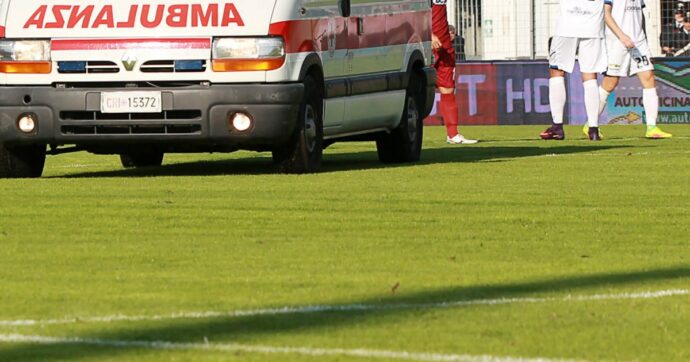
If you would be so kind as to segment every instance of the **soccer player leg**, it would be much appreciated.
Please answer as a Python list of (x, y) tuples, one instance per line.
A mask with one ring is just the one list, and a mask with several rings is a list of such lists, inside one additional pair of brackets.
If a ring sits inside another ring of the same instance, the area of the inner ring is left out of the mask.
[(458, 127), (459, 109), (456, 102), (455, 93), (441, 93), (441, 98), (440, 102), (439, 107), (440, 112), (443, 118), (447, 133), (447, 137), (451, 138), (455, 137), (458, 133)]
[(579, 49), (579, 63), (583, 78), (584, 98), (588, 125), (590, 129), (589, 135), (591, 140), (599, 140), (598, 123), (600, 104), (600, 100), (599, 89), (597, 79), (597, 74), (605, 72), (607, 68), (606, 50), (604, 40), (599, 38), (591, 38), (587, 39), (581, 39)]
[(672, 135), (661, 130), (656, 124), (658, 116), (659, 106), (659, 101), (653, 69), (655, 68), (652, 63), (649, 49), (646, 42), (642, 42), (634, 49), (630, 52), (632, 60), (630, 73), (637, 75), (643, 87), (643, 94), (642, 101), (645, 113), (647, 128), (645, 136), (648, 138), (660, 139), (661, 138), (671, 138)]
[(450, 54), (446, 49), (442, 48), (435, 52), (435, 54), (437, 60), (435, 66), (437, 73), (437, 86), (441, 95), (441, 100), (439, 105), (439, 109), (445, 124), (448, 138), (454, 138), (458, 133), (457, 128), (459, 121), (459, 112), (455, 96), (455, 61), (450, 59)]
[(565, 83), (565, 72), (551, 68), (550, 73), (551, 77), (549, 80), (549, 101), (552, 118), (552, 125), (544, 131), (540, 133), (540, 137), (545, 140), (563, 140), (565, 136), (563, 128), (563, 118), (567, 95)]
[(551, 39), (549, 62), (550, 71), (549, 90), (549, 100), (553, 122), (552, 126), (540, 134), (541, 139), (552, 139), (561, 140), (565, 137), (563, 129), (563, 117), (567, 96), (565, 82), (565, 72), (572, 72), (574, 66), (577, 47), (577, 38), (569, 38), (556, 36)]
[(575, 64), (579, 39), (577, 38), (569, 37), (553, 36), (551, 43), (549, 59), (549, 65), (550, 69), (559, 70), (563, 72), (572, 73)]
[(437, 71), (437, 86), (441, 95), (441, 100), (439, 106), (440, 111), (445, 123), (447, 134), (447, 142), (451, 144), (472, 144), (478, 141), (466, 139), (458, 133), (459, 115), (459, 110), (455, 95), (455, 51), (451, 48), (441, 48), (435, 52), (437, 60), (435, 67)]
[(549, 100), (552, 114), (553, 124), (563, 125), (563, 117), (567, 96), (565, 84), (565, 79), (563, 75), (555, 74), (549, 79)]
[(611, 93), (616, 87), (619, 81), (619, 77), (607, 75), (606, 73), (601, 85), (598, 90), (599, 96), (599, 105), (598, 114), (601, 115), (606, 108), (608, 101), (608, 99)]
[(599, 114), (602, 114), (606, 106), (610, 93), (614, 91), (618, 84), (621, 77), (627, 77), (629, 73), (630, 63), (630, 52), (614, 37), (609, 37), (607, 40), (607, 69), (603, 80), (599, 90)]

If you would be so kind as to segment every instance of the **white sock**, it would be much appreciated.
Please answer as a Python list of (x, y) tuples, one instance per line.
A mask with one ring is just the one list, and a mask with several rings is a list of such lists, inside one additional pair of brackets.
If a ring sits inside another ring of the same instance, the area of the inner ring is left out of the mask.
[(566, 101), (566, 94), (565, 81), (563, 77), (552, 77), (549, 81), (549, 99), (553, 121), (554, 124), (563, 124), (563, 118)]
[(597, 80), (594, 79), (583, 82), (584, 92), (584, 100), (587, 116), (588, 123), (589, 127), (598, 127), (599, 107), (600, 106), (599, 89)]
[(659, 101), (656, 88), (643, 89), (643, 106), (645, 111), (647, 127), (655, 127), (657, 121), (659, 106)]
[(601, 87), (599, 87), (599, 99), (600, 103), (599, 108), (599, 114), (601, 115), (606, 107), (608, 99), (610, 92)]

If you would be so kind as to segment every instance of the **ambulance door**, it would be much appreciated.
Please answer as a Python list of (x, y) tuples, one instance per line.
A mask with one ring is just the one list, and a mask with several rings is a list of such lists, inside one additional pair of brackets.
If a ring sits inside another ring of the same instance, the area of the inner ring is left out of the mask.
[(326, 98), (324, 102), (324, 136), (327, 137), (340, 133), (345, 114), (345, 101), (347, 93), (347, 76), (345, 63), (348, 53), (348, 29), (347, 18), (350, 10), (349, 1), (337, 0), (307, 0), (313, 5), (307, 9), (314, 14), (315, 19), (313, 23), (315, 43), (323, 66), (326, 90)]
[(345, 118), (343, 128), (352, 133), (390, 129), (399, 122), (401, 111), (404, 105), (404, 91), (390, 91), (389, 86), (389, 78), (392, 72), (399, 71), (401, 66), (400, 58), (401, 54), (396, 55), (394, 47), (388, 46), (387, 35), (387, 25), (391, 17), (399, 18), (401, 13), (400, 5), (404, 1), (384, 0), (352, 0), (352, 15), (349, 20), (348, 55), (346, 59), (346, 66), (349, 74), (351, 86), (351, 95), (346, 102)]
[(388, 56), (389, 52), (386, 46), (386, 24), (388, 15), (395, 7), (390, 4), (396, 2), (388, 0), (384, 2), (380, 0), (353, 0), (353, 13), (349, 22), (349, 42), (350, 48), (349, 69), (352, 74), (372, 74), (381, 72), (391, 70), (391, 60)]

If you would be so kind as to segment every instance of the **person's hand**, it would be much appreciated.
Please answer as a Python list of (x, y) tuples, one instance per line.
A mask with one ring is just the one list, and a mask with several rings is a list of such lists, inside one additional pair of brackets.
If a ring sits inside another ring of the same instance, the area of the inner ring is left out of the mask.
[(436, 50), (442, 48), (442, 43), (440, 40), (437, 36), (432, 34), (432, 49)]
[(634, 42), (632, 41), (630, 37), (624, 34), (620, 39), (620, 40), (627, 49), (632, 49), (636, 47)]

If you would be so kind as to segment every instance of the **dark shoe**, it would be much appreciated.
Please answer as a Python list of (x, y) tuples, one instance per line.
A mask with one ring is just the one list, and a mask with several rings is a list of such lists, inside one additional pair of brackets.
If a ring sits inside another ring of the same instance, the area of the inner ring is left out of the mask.
[(559, 125), (554, 124), (543, 132), (541, 134), (540, 132), (540, 137), (545, 140), (564, 140), (565, 138), (565, 134), (563, 128), (563, 126), (559, 124)]
[(589, 139), (592, 141), (601, 141), (601, 136), (599, 132), (599, 128), (597, 127), (590, 127), (588, 133)]

